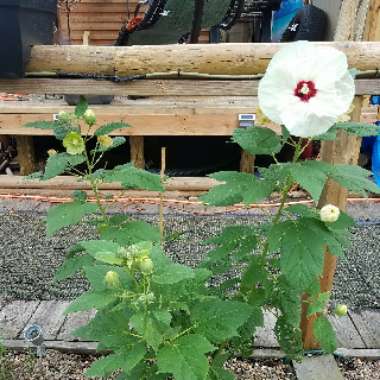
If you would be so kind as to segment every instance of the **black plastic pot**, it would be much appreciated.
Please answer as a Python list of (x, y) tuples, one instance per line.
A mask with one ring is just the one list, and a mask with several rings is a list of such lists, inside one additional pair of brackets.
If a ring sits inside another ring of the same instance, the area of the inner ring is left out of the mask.
[(37, 44), (52, 44), (55, 29), (57, 9), (57, 0), (0, 0), (0, 77), (22, 77), (24, 73), (25, 62), (28, 60), (31, 46)]

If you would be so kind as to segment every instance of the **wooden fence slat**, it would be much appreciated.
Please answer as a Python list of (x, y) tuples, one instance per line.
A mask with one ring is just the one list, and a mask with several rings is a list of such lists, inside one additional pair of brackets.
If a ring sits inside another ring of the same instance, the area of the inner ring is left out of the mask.
[(380, 311), (370, 310), (363, 310), (359, 312), (350, 312), (349, 314), (359, 333), (366, 344), (367, 348), (376, 349), (380, 349)]
[(0, 312), (0, 336), (4, 339), (14, 339), (21, 333), (28, 322), (37, 308), (40, 302), (38, 301), (32, 301), (28, 302), (24, 301), (15, 301), (11, 303), (6, 305)]
[(351, 320), (348, 316), (341, 317), (337, 317), (333, 315), (329, 315), (329, 319), (333, 326), (336, 332), (337, 338), (338, 347), (351, 348), (366, 348), (366, 346)]
[[(258, 84), (258, 80), (200, 80), (192, 79), (178, 80), (174, 79), (164, 80), (137, 80), (126, 82), (114, 83), (110, 81), (103, 80), (81, 79), (64, 79), (28, 78), (26, 79), (0, 79), (0, 92), (31, 94), (55, 94), (66, 95), (70, 94), (75, 95), (91, 94), (102, 95), (127, 96), (197, 96), (201, 98), (204, 96), (248, 96), (250, 97), (257, 96)], [(377, 95), (380, 88), (380, 78), (378, 79), (360, 79), (356, 80), (356, 93), (359, 95)]]
[(73, 313), (68, 315), (65, 320), (58, 335), (58, 340), (71, 341), (81, 341), (81, 339), (77, 337), (72, 335), (75, 330), (87, 324), (96, 314), (96, 310), (91, 310), (85, 312)]
[[(41, 302), (37, 309), (31, 318), (29, 324), (35, 323), (41, 326), (43, 330), (43, 335), (45, 340), (55, 340), (60, 329), (65, 319), (64, 311), (68, 306), (70, 302), (56, 301), (41, 301)], [(19, 337), (22, 339), (23, 338), (22, 333)]]

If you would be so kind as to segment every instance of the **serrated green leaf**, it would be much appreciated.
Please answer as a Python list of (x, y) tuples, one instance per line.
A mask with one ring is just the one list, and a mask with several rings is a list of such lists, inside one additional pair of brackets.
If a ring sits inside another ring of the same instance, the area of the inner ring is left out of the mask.
[(135, 221), (126, 216), (115, 216), (110, 218), (108, 225), (99, 225), (98, 229), (101, 239), (113, 241), (124, 246), (128, 246), (143, 241), (160, 242), (160, 232), (158, 228), (144, 221), (137, 220)]
[(350, 121), (350, 122), (337, 123), (334, 127), (338, 130), (343, 128), (347, 133), (356, 135), (361, 137), (376, 136), (380, 135), (380, 126), (378, 126), (374, 124), (370, 124)]
[(122, 122), (113, 122), (104, 125), (98, 128), (95, 132), (95, 136), (98, 136), (107, 135), (115, 131), (116, 130), (128, 128), (130, 128), (130, 125), (127, 124)]
[(173, 285), (184, 280), (193, 279), (195, 276), (194, 270), (184, 265), (174, 263), (167, 257), (162, 253), (160, 249), (156, 248), (152, 250), (151, 258), (154, 265), (154, 273), (152, 277), (152, 281), (157, 284), (162, 285)]
[(104, 358), (98, 360), (92, 364), (90, 368), (86, 371), (86, 375), (92, 377), (101, 377), (108, 376), (117, 370), (121, 369), (128, 373), (136, 367), (144, 358), (146, 354), (145, 344), (140, 343), (128, 348), (128, 352), (123, 352), (115, 354), (112, 354)]
[(275, 333), (279, 344), (282, 350), (292, 359), (298, 360), (302, 359), (303, 355), (302, 333), (299, 326), (295, 326), (289, 322), (285, 315), (281, 315), (277, 320), (275, 327)]
[(320, 293), (315, 295), (307, 299), (308, 304), (307, 315), (308, 317), (314, 314), (324, 312), (325, 309), (330, 297), (330, 292), (326, 292), (324, 293)]
[(83, 116), (87, 110), (88, 108), (88, 103), (85, 97), (81, 96), (79, 102), (75, 108), (75, 116), (79, 118)]
[(285, 211), (297, 216), (303, 217), (314, 218), (319, 218), (319, 215), (316, 209), (305, 205), (299, 204), (295, 204), (297, 205), (292, 205), (285, 208)]
[(44, 174), (42, 178), (44, 180), (48, 180), (62, 174), (71, 167), (75, 167), (81, 164), (87, 159), (82, 155), (70, 155), (66, 153), (59, 153), (48, 158), (46, 165)]
[(87, 241), (79, 243), (87, 253), (88, 253), (94, 258), (99, 261), (109, 264), (114, 265), (122, 265), (123, 261), (123, 258), (119, 256), (118, 252), (121, 247), (117, 244), (111, 241), (103, 240), (93, 240), (91, 241)]
[(116, 137), (112, 138), (112, 145), (109, 147), (103, 147), (99, 146), (96, 148), (96, 152), (106, 152), (114, 149), (125, 144), (126, 142), (126, 138), (124, 137)]
[(232, 373), (224, 368), (224, 366), (225, 362), (229, 359), (230, 355), (228, 354), (222, 353), (218, 353), (213, 359), (211, 365), (209, 373), (208, 380), (234, 380), (237, 378)]
[(57, 125), (57, 122), (53, 121), (37, 121), (33, 122), (30, 122), (23, 125), (23, 127), (27, 128), (46, 129), (55, 129)]
[(98, 309), (98, 310), (106, 308), (111, 304), (117, 301), (117, 297), (113, 291), (104, 291), (98, 292), (88, 291), (80, 296), (74, 301), (70, 305), (65, 311), (65, 315), (66, 314), (82, 311), (85, 311), (93, 309)]
[(281, 136), (277, 135), (275, 132), (268, 128), (257, 127), (243, 128), (239, 128), (234, 131), (233, 136), (233, 141), (239, 144), (243, 150), (248, 152), (253, 155), (271, 155), (277, 153), (281, 150), (283, 144)]
[(333, 353), (336, 349), (336, 335), (334, 330), (330, 322), (325, 316), (321, 315), (314, 321), (313, 328), (313, 332), (316, 339), (320, 344), (322, 349), (327, 353)]
[(220, 343), (234, 337), (239, 335), (238, 330), (249, 318), (252, 312), (252, 307), (245, 303), (234, 301), (224, 301), (215, 299), (217, 300), (210, 300), (198, 303), (191, 309), (191, 318), (196, 327), (194, 331), (204, 336), (213, 343)]
[(170, 329), (171, 316), (168, 311), (154, 311), (147, 314), (140, 312), (133, 315), (130, 320), (130, 326), (134, 328), (137, 332), (139, 334), (143, 336), (148, 345), (152, 347), (156, 352), (164, 339), (165, 334), (167, 334)]
[(257, 178), (253, 175), (245, 173), (233, 172), (221, 172), (210, 175), (210, 177), (219, 181), (224, 182), (225, 183), (214, 187), (206, 194), (201, 196), (200, 199), (205, 203), (216, 206), (224, 206), (231, 205), (242, 202), (246, 204), (250, 204), (258, 202), (268, 197), (272, 192), (274, 185), (272, 181), (268, 181)]
[(49, 208), (47, 218), (47, 235), (52, 236), (56, 232), (61, 229), (68, 226), (80, 223), (85, 215), (93, 213), (97, 211), (97, 207), (95, 204), (85, 203), (74, 201), (75, 202), (63, 204)]
[(280, 264), (282, 273), (286, 278), (290, 285), (297, 289), (304, 290), (321, 274), (323, 267), (323, 261), (325, 248), (325, 244), (318, 233), (315, 231), (313, 219), (302, 218), (297, 221), (287, 221), (273, 226), (269, 234), (269, 247), (272, 252), (280, 250), (281, 254)]
[(143, 170), (135, 168), (132, 164), (127, 164), (125, 165), (121, 165), (116, 167), (112, 170), (103, 170), (98, 173), (105, 182), (119, 182), (124, 188), (129, 189), (134, 189), (154, 191), (165, 191), (161, 183), (161, 179), (159, 175), (156, 175)]
[(195, 334), (184, 336), (178, 339), (170, 345), (162, 347), (157, 355), (157, 364), (160, 373), (172, 373), (176, 380), (204, 380), (209, 372), (209, 365), (207, 356), (205, 354), (209, 353), (215, 350), (215, 349), (205, 337)]
[(83, 268), (83, 267), (91, 265), (95, 262), (92, 256), (86, 255), (81, 255), (72, 257), (66, 259), (63, 264), (58, 270), (55, 274), (54, 279), (56, 281), (61, 281), (67, 278), (71, 277)]

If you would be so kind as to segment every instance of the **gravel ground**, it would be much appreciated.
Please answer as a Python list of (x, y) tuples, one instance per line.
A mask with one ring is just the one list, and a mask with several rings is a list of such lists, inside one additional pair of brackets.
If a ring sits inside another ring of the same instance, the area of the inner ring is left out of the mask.
[[(89, 367), (94, 360), (94, 357), (69, 354), (64, 354), (50, 350), (46, 358), (39, 360), (29, 354), (16, 354), (8, 353), (0, 362), (0, 380), (88, 380), (84, 375), (85, 370)], [(297, 380), (292, 366), (279, 360), (251, 361), (232, 360), (228, 365), (228, 368), (235, 373), (238, 380)], [(3, 378), (1, 371), (3, 369)]]
[[(0, 207), (2, 214), (0, 222), (0, 239), (1, 243), (0, 258), (0, 296), (12, 299), (39, 299), (43, 300), (56, 299), (73, 299), (87, 288), (87, 283), (80, 277), (59, 284), (52, 282), (53, 274), (64, 259), (64, 252), (76, 242), (86, 238), (95, 237), (95, 231), (89, 225), (82, 225), (67, 229), (52, 238), (48, 239), (45, 234), (44, 220), (47, 205), (42, 208), (32, 204), (18, 206), (2, 203)], [(337, 302), (346, 303), (352, 308), (370, 308), (379, 307), (380, 291), (380, 272), (374, 269), (380, 267), (380, 257), (378, 250), (380, 239), (380, 205), (366, 205), (352, 210), (357, 218), (366, 224), (354, 229), (352, 237), (353, 243), (352, 248), (348, 250), (346, 259), (340, 260), (332, 299)], [(268, 215), (257, 211), (247, 214), (210, 215), (168, 214), (166, 218), (167, 233), (182, 232), (181, 238), (168, 244), (167, 249), (168, 253), (177, 260), (192, 265), (196, 264), (207, 250), (207, 246), (200, 244), (204, 240), (217, 233), (225, 226), (233, 224), (242, 224), (263, 221)], [(149, 214), (134, 215), (149, 221), (156, 221), (156, 216)]]
[[(47, 357), (43, 359), (38, 360), (33, 356), (27, 353), (17, 354), (8, 352), (4, 357), (0, 358), (0, 380), (83, 380), (87, 379), (84, 375), (85, 371), (95, 359), (95, 357), (70, 354), (64, 354), (54, 351), (48, 351)], [(234, 372), (238, 380), (296, 380), (296, 376), (293, 368), (290, 364), (286, 364), (281, 360), (258, 360), (245, 361), (234, 359), (228, 363), (227, 368)], [(339, 359), (338, 364), (345, 380), (376, 380), (380, 379), (380, 361), (365, 361), (358, 359)]]

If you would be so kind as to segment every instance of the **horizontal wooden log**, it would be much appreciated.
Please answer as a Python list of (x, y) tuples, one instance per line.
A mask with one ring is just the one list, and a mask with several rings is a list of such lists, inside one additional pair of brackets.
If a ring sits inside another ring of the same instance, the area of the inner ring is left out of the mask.
[[(235, 75), (244, 75), (264, 73), (272, 57), (285, 44), (277, 43), (229, 43), (231, 44), (167, 45), (118, 47), (82, 46), (36, 46), (32, 48), (30, 60), (26, 70), (30, 72), (40, 72), (93, 73), (111, 75), (133, 75), (160, 72), (172, 72), (172, 71)], [(380, 42), (323, 42), (318, 44), (335, 47), (347, 54), (349, 66), (361, 70), (373, 70), (380, 69)]]
[[(76, 178), (71, 176), (60, 176), (47, 181), (29, 180), (22, 176), (14, 176), (0, 175), (0, 188), (5, 189), (29, 189), (74, 190), (90, 190), (91, 186), (86, 182), (80, 181)], [(181, 191), (204, 192), (219, 183), (217, 181), (207, 177), (174, 177), (169, 179), (165, 185), (166, 191)], [(101, 184), (99, 189), (104, 191), (119, 190), (123, 189), (119, 183)]]
[[(190, 79), (180, 80), (138, 80), (127, 82), (116, 83), (104, 80), (80, 79), (57, 79), (35, 78), (29, 78), (25, 79), (0, 79), (0, 92), (27, 94), (62, 94), (60, 95), (73, 94), (80, 95), (87, 94), (123, 96), (224, 96), (257, 96), (258, 86), (258, 80), (194, 80)], [(372, 79), (360, 79), (356, 80), (356, 95), (377, 95), (380, 90), (380, 78)]]

